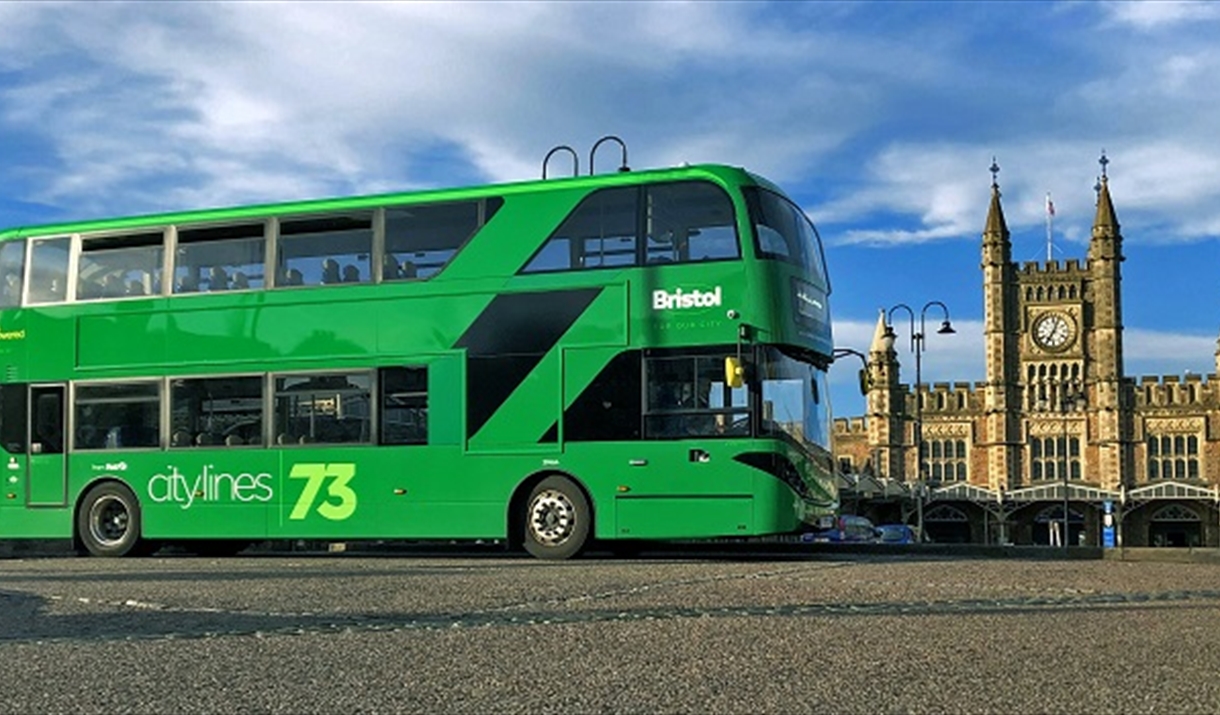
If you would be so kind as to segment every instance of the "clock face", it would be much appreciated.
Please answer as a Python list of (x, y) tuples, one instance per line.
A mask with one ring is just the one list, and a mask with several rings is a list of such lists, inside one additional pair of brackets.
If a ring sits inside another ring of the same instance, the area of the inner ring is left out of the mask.
[(1035, 323), (1033, 336), (1036, 343), (1041, 346), (1048, 349), (1059, 349), (1068, 345), (1073, 335), (1073, 327), (1066, 316), (1058, 313), (1050, 313), (1039, 318)]

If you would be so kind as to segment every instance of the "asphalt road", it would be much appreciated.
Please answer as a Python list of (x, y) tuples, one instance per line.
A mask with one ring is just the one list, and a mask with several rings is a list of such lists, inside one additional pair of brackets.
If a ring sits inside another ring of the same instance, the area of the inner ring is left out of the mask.
[(65, 557), (0, 560), (0, 713), (797, 713), (1216, 713), (1220, 708), (1220, 565), (1101, 561), (987, 560), (839, 554), (786, 557), (591, 559), (549, 564), (524, 558), (349, 554), (110, 560)]

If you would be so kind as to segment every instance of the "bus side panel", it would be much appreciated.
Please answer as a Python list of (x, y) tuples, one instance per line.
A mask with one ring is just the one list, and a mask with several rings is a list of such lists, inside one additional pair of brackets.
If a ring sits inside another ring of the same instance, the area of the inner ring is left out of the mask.
[(6, 504), (0, 507), (0, 538), (24, 538), (51, 539), (68, 538), (73, 534), (72, 510), (67, 508), (27, 508), (20, 504)]
[(618, 525), (617, 537), (655, 539), (708, 537), (732, 535), (746, 535), (756, 533), (753, 527), (754, 501), (750, 496), (700, 497), (638, 497), (624, 496), (616, 500), (616, 513)]

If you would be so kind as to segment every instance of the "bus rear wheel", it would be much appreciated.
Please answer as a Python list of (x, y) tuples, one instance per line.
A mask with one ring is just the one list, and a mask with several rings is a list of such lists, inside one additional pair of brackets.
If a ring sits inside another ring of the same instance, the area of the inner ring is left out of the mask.
[(141, 542), (141, 517), (139, 504), (134, 494), (124, 485), (113, 482), (98, 484), (88, 491), (79, 510), (77, 521), (77, 529), (79, 540), (90, 555), (105, 557), (120, 557), (135, 553)]
[(570, 558), (580, 553), (588, 541), (592, 515), (588, 501), (581, 489), (569, 479), (559, 476), (552, 476), (544, 479), (533, 488), (525, 505), (523, 544), (528, 553), (538, 558), (555, 560)]

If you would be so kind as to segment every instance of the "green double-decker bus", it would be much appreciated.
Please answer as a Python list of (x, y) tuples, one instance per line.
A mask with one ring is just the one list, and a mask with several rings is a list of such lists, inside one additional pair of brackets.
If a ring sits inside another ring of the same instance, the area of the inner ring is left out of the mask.
[(13, 229), (0, 233), (0, 439), (7, 462), (0, 505), (0, 538), (73, 539), (78, 549), (103, 557), (142, 553), (169, 542), (215, 553), (266, 540), (493, 539), (545, 558), (569, 558), (596, 540), (656, 540), (793, 533), (832, 514), (838, 503), (832, 476), (826, 371), (833, 352), (821, 240), (804, 214), (775, 185), (738, 167), (702, 165), (474, 187), (218, 209)]

